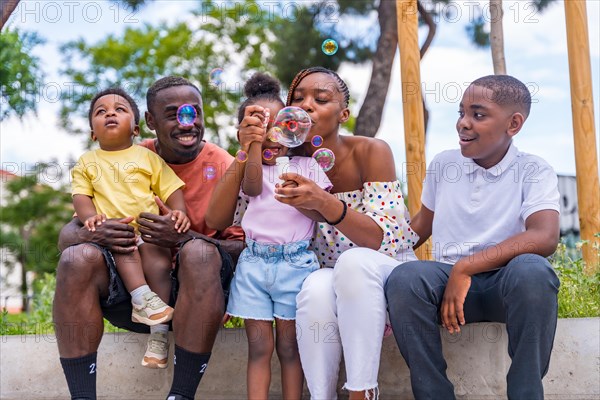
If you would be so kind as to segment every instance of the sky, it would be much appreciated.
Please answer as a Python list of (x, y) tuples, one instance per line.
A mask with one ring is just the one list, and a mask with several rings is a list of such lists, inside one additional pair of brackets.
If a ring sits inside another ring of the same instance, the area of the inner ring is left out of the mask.
[[(152, 1), (140, 11), (133, 13), (117, 4), (106, 1), (43, 1), (23, 0), (8, 22), (11, 27), (38, 32), (47, 42), (33, 51), (40, 59), (46, 78), (40, 90), (37, 116), (29, 114), (21, 121), (13, 117), (0, 122), (0, 160), (2, 169), (18, 174), (26, 174), (32, 164), (54, 158), (62, 165), (68, 166), (68, 160), (76, 159), (84, 150), (84, 138), (66, 133), (58, 124), (59, 99), (70, 91), (68, 78), (58, 75), (62, 57), (58, 49), (61, 44), (81, 37), (92, 44), (111, 33), (117, 35), (133, 24), (152, 23), (163, 21), (173, 22), (189, 17), (189, 11), (197, 5), (197, 1)], [(515, 138), (515, 145), (522, 151), (536, 154), (547, 160), (559, 174), (575, 175), (575, 166), (564, 6), (559, 0), (542, 13), (535, 12), (531, 2), (504, 0), (504, 22), (505, 50), (508, 73), (520, 79), (531, 89), (533, 101), (532, 111), (523, 129)], [(478, 2), (486, 11), (487, 0), (453, 2), (441, 8), (436, 37), (421, 64), (422, 89), (430, 114), (426, 148), (426, 161), (441, 151), (459, 147), (455, 124), (462, 91), (476, 78), (493, 73), (490, 50), (474, 48), (467, 37), (464, 27), (473, 13), (473, 5)], [(399, 58), (397, 54), (392, 70), (392, 79), (380, 129), (377, 137), (386, 141), (394, 152), (397, 170), (401, 176), (405, 155)], [(600, 146), (598, 131), (600, 78), (600, 0), (587, 0), (587, 6), (595, 115), (596, 143)], [(350, 88), (351, 95), (356, 101), (352, 109), (353, 115), (357, 115), (366, 93), (371, 72), (370, 62), (362, 65), (342, 64), (339, 72)], [(376, 19), (361, 22), (344, 19), (337, 22), (339, 29), (368, 33)], [(272, 9), (274, 2), (265, 2), (264, 10)], [(420, 30), (421, 42), (427, 33), (424, 28)]]

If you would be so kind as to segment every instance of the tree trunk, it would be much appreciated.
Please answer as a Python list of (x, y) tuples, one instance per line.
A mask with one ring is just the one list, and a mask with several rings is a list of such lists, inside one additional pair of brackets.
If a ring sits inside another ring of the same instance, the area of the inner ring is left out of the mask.
[(393, 63), (397, 47), (396, 0), (380, 0), (378, 11), (378, 19), (381, 33), (377, 45), (377, 49), (373, 57), (371, 78), (365, 99), (357, 117), (354, 134), (363, 136), (374, 137), (377, 133), (380, 126), (383, 110), (387, 96)]
[(493, 65), (495, 75), (507, 75), (504, 51), (503, 32), (503, 22), (502, 24), (503, 17), (502, 0), (490, 0), (490, 10), (491, 24), (490, 41)]
[(428, 27), (428, 31), (427, 36), (423, 44), (420, 49), (420, 55), (421, 61), (429, 48), (432, 42), (437, 30), (437, 25), (431, 15), (422, 4), (421, 0), (417, 0), (417, 8), (419, 13), (427, 25)]
[(0, 30), (2, 29), (12, 13), (13, 13), (17, 6), (20, 0), (2, 0), (2, 7), (1, 5), (2, 11), (2, 17), (0, 26)]
[(20, 230), (21, 237), (23, 238), (22, 247), (18, 252), (17, 260), (21, 265), (21, 283), (20, 288), (22, 299), (22, 304), (21, 311), (26, 313), (29, 309), (28, 293), (27, 270), (27, 255), (29, 244), (29, 240), (30, 232), (25, 228), (23, 226)]

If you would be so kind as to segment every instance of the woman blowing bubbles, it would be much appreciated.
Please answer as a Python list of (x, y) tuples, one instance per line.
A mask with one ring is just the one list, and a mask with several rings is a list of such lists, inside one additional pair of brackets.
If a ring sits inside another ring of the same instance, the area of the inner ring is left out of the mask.
[(328, 222), (317, 222), (312, 244), (322, 268), (310, 274), (297, 298), (298, 344), (303, 367), (312, 399), (335, 399), (340, 360), (343, 351), (346, 366), (347, 380), (344, 386), (350, 393), (350, 399), (376, 398), (378, 394), (378, 375), (381, 347), (386, 321), (386, 305), (384, 286), (391, 271), (402, 262), (417, 260), (411, 248), (419, 238), (409, 227), (409, 217), (395, 172), (395, 166), (391, 148), (381, 140), (355, 136), (340, 136), (339, 127), (349, 118), (349, 92), (346, 84), (336, 73), (319, 66), (300, 71), (290, 86), (287, 105), (300, 107), (308, 113), (313, 123), (308, 140), (300, 150), (312, 155), (311, 139), (318, 135), (323, 139), (323, 147), (330, 149), (335, 155), (335, 165), (326, 173), (333, 185), (330, 192), (322, 190), (312, 181), (293, 173), (284, 174), (283, 178), (288, 182), (275, 190), (278, 200), (297, 208), (316, 211)]

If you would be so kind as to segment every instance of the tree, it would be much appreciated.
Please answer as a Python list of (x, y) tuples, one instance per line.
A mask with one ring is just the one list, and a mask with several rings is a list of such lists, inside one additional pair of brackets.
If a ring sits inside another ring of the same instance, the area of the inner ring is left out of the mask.
[[(338, 0), (340, 13), (353, 13), (367, 16), (372, 10), (377, 9), (379, 26), (380, 31), (376, 50), (372, 57), (372, 73), (367, 94), (356, 121), (355, 134), (374, 137), (380, 125), (382, 112), (391, 76), (391, 69), (397, 46), (396, 1), (383, 0), (364, 1), (348, 0)], [(439, 17), (440, 6), (448, 4), (451, 0), (417, 0), (417, 6), (421, 25), (427, 25), (428, 29), (426, 37), (421, 47), (420, 55), (422, 59), (429, 48), (435, 35), (437, 25), (434, 17)], [(502, 68), (502, 62), (504, 58), (501, 14), (502, 10), (502, 0), (490, 0), (491, 21), (494, 25), (494, 39), (492, 53), (494, 64)], [(480, 7), (476, 7), (480, 13), (467, 25), (467, 32), (472, 42), (481, 47), (486, 47), (490, 45), (490, 33), (487, 29), (487, 22)], [(543, 11), (553, 0), (534, 0), (533, 4), (537, 11)], [(427, 129), (428, 111), (424, 103), (425, 130)]]
[[(382, 81), (389, 81), (393, 57), (398, 38), (391, 34), (382, 35), (376, 46), (366, 29), (363, 34), (349, 35), (338, 27), (342, 18), (349, 16), (365, 17), (378, 9), (378, 3), (382, 10), (380, 23), (385, 25), (396, 24), (394, 1), (384, 1), (380, 2), (359, 0), (346, 0), (330, 1), (322, 0), (314, 3), (296, 3), (293, 15), (284, 11), (271, 21), (267, 28), (277, 38), (270, 44), (273, 51), (270, 60), (276, 75), (284, 87), (288, 86), (298, 71), (311, 66), (319, 65), (337, 71), (342, 62), (363, 63), (368, 60), (373, 60), (373, 77), (367, 95), (353, 129), (357, 134), (374, 136), (379, 126), (387, 92), (388, 85), (378, 85)], [(328, 39), (334, 39), (338, 44), (338, 51), (333, 55), (327, 55), (321, 49), (323, 42)], [(376, 124), (367, 129), (363, 127), (370, 124)], [(389, 53), (393, 53), (390, 62)]]
[(34, 33), (7, 29), (0, 33), (0, 85), (1, 99), (0, 120), (14, 115), (21, 118), (29, 111), (36, 111), (38, 89), (43, 77), (39, 64), (39, 59), (31, 54), (32, 49), (44, 41)]
[[(26, 277), (29, 270), (36, 273), (51, 272), (55, 270), (59, 256), (57, 245), (58, 234), (65, 221), (73, 215), (69, 191), (62, 186), (57, 189), (41, 182), (47, 179), (57, 183), (62, 176), (61, 170), (56, 163), (37, 163), (33, 173), (4, 182), (3, 196), (5, 204), (0, 208), (0, 247), (13, 254), (14, 258), (4, 257), (4, 261), (9, 263), (8, 268), (15, 268), (17, 263), (21, 269), (21, 291), (23, 298), (23, 310), (26, 311), (27, 305), (28, 285)], [(16, 261), (11, 266), (10, 261)]]
[[(371, 77), (365, 99), (357, 117), (355, 129), (355, 134), (374, 137), (379, 129), (390, 82), (393, 62), (398, 44), (396, 13), (396, 1), (390, 1), (380, 0), (377, 10), (379, 29), (380, 32), (375, 52), (372, 59), (372, 70)], [(344, 2), (340, 2), (342, 7), (344, 11)], [(349, 9), (346, 5), (345, 10)]]
[(492, 60), (494, 72), (495, 75), (506, 75), (507, 73), (504, 52), (503, 18), (503, 14), (502, 0), (490, 0), (490, 12), (491, 16), (490, 27), (490, 40)]
[[(473, 43), (481, 47), (491, 47), (491, 52), (494, 74), (499, 75), (507, 74), (506, 62), (504, 52), (503, 19), (504, 13), (502, 0), (489, 0), (489, 6), (490, 32), (486, 31), (486, 22), (481, 12), (467, 28), (467, 32), (471, 38)], [(527, 9), (531, 3), (537, 12), (543, 12), (554, 0), (535, 0), (527, 3)]]
[[(396, 2), (388, 0), (339, 0), (335, 2), (323, 0), (310, 6), (303, 7), (301, 15), (312, 15), (312, 26), (297, 22), (273, 29), (279, 38), (274, 47), (274, 63), (279, 78), (285, 83), (289, 83), (296, 72), (304, 66), (321, 65), (336, 70), (342, 62), (363, 63), (368, 60), (372, 60), (372, 69), (368, 89), (354, 126), (354, 134), (373, 137), (377, 134), (380, 124), (391, 78), (393, 62), (397, 47)], [(379, 31), (369, 28), (367, 32), (362, 32), (362, 37), (354, 30), (350, 33), (332, 28), (333, 22), (349, 17), (363, 19), (370, 18), (376, 12)], [(418, 0), (418, 10), (422, 18), (421, 22), (429, 27), (427, 36), (421, 47), (421, 58), (425, 54), (435, 35), (436, 26), (431, 13)], [(319, 49), (323, 39), (333, 38), (341, 45), (334, 57), (325, 56)], [(427, 122), (427, 111), (425, 107), (425, 117)], [(437, 0), (445, 3), (450, 0)]]
[(19, 0), (3, 0), (1, 7), (2, 8), (2, 12), (0, 24), (0, 30), (2, 29), (10, 16), (14, 11), (19, 3)]
[[(260, 3), (248, 0), (243, 2), (227, 3), (216, 1), (201, 2), (193, 24), (196, 29), (192, 32), (186, 24), (149, 26), (137, 29), (128, 29), (122, 37), (112, 36), (101, 42), (89, 45), (82, 41), (68, 43), (64, 48), (66, 67), (64, 72), (83, 88), (85, 93), (71, 97), (63, 105), (61, 116), (65, 124), (72, 114), (84, 115), (87, 104), (98, 84), (125, 83), (140, 96), (157, 76), (174, 73), (184, 75), (201, 84), (206, 105), (206, 123), (208, 131), (217, 136), (230, 121), (241, 98), (242, 83), (237, 83), (237, 87), (221, 87), (218, 95), (207, 79), (211, 68), (240, 69), (244, 80), (252, 69), (273, 72), (285, 86), (299, 69), (313, 65), (321, 65), (337, 70), (342, 62), (361, 63), (372, 59), (372, 73), (365, 100), (356, 119), (354, 134), (374, 137), (379, 128), (392, 72), (392, 66), (397, 46), (396, 8), (394, 0), (349, 0), (325, 1), (296, 5), (293, 13), (252, 12), (261, 9)], [(421, 23), (428, 27), (426, 37), (421, 46), (421, 58), (428, 51), (435, 35), (437, 14), (450, 0), (417, 0)], [(351, 37), (347, 31), (341, 31), (335, 22), (347, 17), (367, 18), (376, 14), (380, 32), (371, 28), (361, 37)], [(480, 46), (490, 46), (490, 37), (487, 22), (480, 7), (479, 12), (466, 28), (472, 42)], [(339, 44), (339, 50), (333, 57), (320, 52), (322, 42), (328, 38), (335, 39)], [(536, 0), (532, 3), (540, 10), (544, 9), (552, 0)], [(429, 113), (425, 107), (426, 127)]]
[[(11, 15), (16, 9), (20, 2), (20, 0), (3, 0), (1, 4), (2, 12), (0, 24), (0, 30), (2, 29), (8, 20)], [(146, 0), (110, 0), (113, 2), (118, 3), (122, 3), (127, 6), (128, 6), (134, 10), (138, 9), (146, 3)]]
[[(223, 68), (226, 76), (229, 70), (240, 69), (242, 76), (252, 70), (268, 70), (269, 65), (267, 61), (268, 49), (263, 43), (268, 42), (264, 28), (267, 19), (247, 24), (248, 18), (256, 18), (248, 7), (244, 8), (241, 15), (224, 13), (217, 7), (206, 7), (211, 3), (204, 2), (202, 11), (198, 11), (193, 22), (181, 22), (170, 26), (164, 23), (153, 26), (146, 24), (142, 27), (127, 28), (123, 35), (112, 35), (103, 40), (91, 45), (82, 40), (72, 41), (62, 46), (66, 67), (61, 72), (69, 77), (75, 87), (72, 96), (67, 96), (62, 104), (60, 114), (62, 124), (74, 133), (86, 132), (89, 128), (74, 125), (70, 119), (75, 115), (86, 117), (89, 103), (95, 92), (108, 86), (121, 85), (143, 106), (145, 91), (159, 77), (172, 74), (184, 76), (200, 86), (203, 97), (207, 132), (218, 140), (223, 129), (231, 126), (231, 118), (240, 102), (242, 87), (241, 82), (211, 81), (210, 72), (216, 68)], [(253, 0), (246, 4), (256, 4)]]

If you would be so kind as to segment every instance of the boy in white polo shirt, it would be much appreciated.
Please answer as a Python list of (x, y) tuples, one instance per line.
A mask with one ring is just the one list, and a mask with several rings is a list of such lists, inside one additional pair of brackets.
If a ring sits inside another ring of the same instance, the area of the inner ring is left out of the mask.
[(556, 174), (544, 160), (536, 156), (520, 152), (512, 143), (512, 139), (521, 129), (530, 111), (531, 97), (526, 85), (511, 76), (499, 75), (479, 78), (467, 88), (460, 103), (457, 130), (461, 149), (442, 152), (435, 157), (427, 170), (422, 197), (422, 208), (412, 220), (411, 227), (421, 237), (415, 248), (432, 235), (434, 261), (417, 261), (403, 264), (392, 272), (386, 286), (390, 317), (398, 346), (411, 371), (412, 390), (416, 399), (455, 399), (453, 386), (446, 376), (446, 363), (443, 357), (438, 322), (451, 333), (459, 332), (461, 325), (472, 322), (493, 321), (506, 323), (509, 339), (509, 352), (512, 362), (507, 378), (508, 399), (543, 399), (542, 379), (548, 368), (557, 320), (557, 297), (559, 281), (546, 258), (555, 251), (559, 238), (559, 197)]

